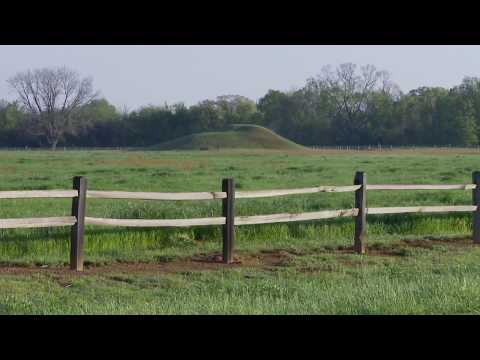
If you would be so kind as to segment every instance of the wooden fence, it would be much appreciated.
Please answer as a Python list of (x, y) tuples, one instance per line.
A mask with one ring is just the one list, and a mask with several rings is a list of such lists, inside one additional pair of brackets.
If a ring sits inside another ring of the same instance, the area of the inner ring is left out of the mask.
[[(235, 191), (235, 179), (222, 179), (222, 192), (187, 192), (181, 193), (102, 191), (87, 190), (87, 180), (83, 177), (74, 177), (72, 190), (10, 191), (0, 191), (0, 199), (27, 198), (72, 198), (71, 216), (61, 217), (0, 219), (0, 229), (13, 228), (29, 228), (67, 226), (71, 226), (71, 243), (70, 264), (71, 270), (82, 271), (84, 260), (84, 243), (85, 225), (119, 226), (126, 227), (182, 227), (216, 225), (223, 225), (223, 262), (232, 263), (235, 238), (234, 226), (327, 219), (342, 217), (355, 217), (354, 250), (361, 255), (366, 252), (366, 229), (367, 215), (382, 214), (468, 212), (473, 212), (473, 242), (480, 245), (480, 172), (473, 172), (472, 184), (436, 185), (425, 185), (367, 184), (366, 173), (356, 172), (353, 186), (322, 186), (294, 189), (248, 191)], [(85, 211), (87, 198), (159, 200), (222, 200), (222, 217), (183, 219), (120, 219), (87, 217)], [(243, 199), (317, 193), (323, 192), (355, 192), (355, 208), (299, 213), (284, 213), (250, 216), (235, 216), (235, 199)], [(372, 190), (472, 190), (472, 205), (445, 206), (385, 207), (367, 208), (367, 193)]]

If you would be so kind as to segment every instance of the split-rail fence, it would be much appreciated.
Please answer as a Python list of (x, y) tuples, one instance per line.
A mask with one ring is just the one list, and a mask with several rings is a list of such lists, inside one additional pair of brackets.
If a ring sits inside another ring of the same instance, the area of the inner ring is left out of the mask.
[[(322, 186), (294, 189), (248, 191), (235, 191), (235, 183), (233, 178), (223, 179), (221, 192), (182, 192), (178, 193), (156, 192), (136, 192), (87, 190), (87, 179), (83, 177), (73, 177), (73, 190), (9, 191), (0, 191), (0, 199), (25, 198), (72, 198), (72, 216), (39, 218), (0, 219), (0, 229), (13, 228), (27, 228), (71, 226), (71, 236), (70, 269), (82, 272), (84, 261), (84, 243), (85, 225), (117, 226), (124, 227), (183, 227), (217, 225), (223, 225), (223, 262), (232, 263), (233, 255), (235, 234), (234, 227), (245, 225), (317, 220), (344, 217), (355, 217), (354, 251), (363, 255), (366, 250), (366, 229), (367, 215), (384, 214), (421, 213), (473, 212), (473, 242), (480, 245), (480, 172), (474, 172), (471, 184), (415, 185), (382, 184), (367, 184), (366, 173), (356, 172), (353, 186)], [(182, 219), (121, 219), (86, 217), (86, 198), (157, 200), (222, 200), (222, 217)], [(300, 213), (284, 213), (250, 216), (235, 216), (235, 199), (271, 197), (301, 194), (320, 193), (322, 192), (353, 192), (355, 196), (355, 207), (350, 209), (342, 209)], [(387, 207), (367, 207), (367, 192), (374, 190), (472, 190), (472, 205), (442, 206)]]

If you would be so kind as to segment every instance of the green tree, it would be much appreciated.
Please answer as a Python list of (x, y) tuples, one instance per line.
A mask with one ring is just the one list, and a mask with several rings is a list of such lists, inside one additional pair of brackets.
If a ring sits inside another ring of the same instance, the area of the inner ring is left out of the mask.
[(435, 127), (432, 131), (435, 137), (437, 144), (460, 146), (478, 145), (477, 126), (475, 116), (475, 111), (471, 99), (462, 95), (457, 89), (452, 89), (447, 95), (440, 98), (433, 114), (435, 121)]
[(222, 118), (224, 124), (245, 123), (250, 123), (256, 111), (256, 106), (255, 102), (243, 96), (237, 95), (225, 95), (217, 97), (215, 101), (215, 107), (219, 114), (220, 118)]
[(191, 107), (190, 110), (192, 117), (192, 132), (199, 132), (211, 130), (217, 130), (223, 128), (225, 125), (224, 119), (221, 117), (216, 105), (215, 101), (209, 100), (205, 100)]

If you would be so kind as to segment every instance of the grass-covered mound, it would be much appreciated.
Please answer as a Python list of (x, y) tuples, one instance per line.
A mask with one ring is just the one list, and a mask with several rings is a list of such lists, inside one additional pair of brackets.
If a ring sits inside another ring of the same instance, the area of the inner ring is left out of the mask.
[(204, 150), (227, 149), (267, 149), (290, 150), (296, 150), (305, 149), (304, 147), (293, 142), (285, 138), (266, 128), (255, 125), (233, 125), (227, 131), (208, 132), (198, 133), (185, 136), (155, 146), (155, 149), (164, 150)]

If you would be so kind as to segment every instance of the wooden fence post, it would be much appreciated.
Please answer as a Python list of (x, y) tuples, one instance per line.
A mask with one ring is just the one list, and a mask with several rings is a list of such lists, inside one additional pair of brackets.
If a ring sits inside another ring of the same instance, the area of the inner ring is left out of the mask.
[(362, 172), (356, 172), (354, 180), (354, 185), (362, 185), (359, 189), (355, 191), (355, 208), (358, 208), (358, 214), (356, 217), (355, 227), (354, 248), (355, 252), (360, 254), (364, 254), (366, 245), (365, 243), (366, 239), (366, 186), (367, 182), (366, 177), (366, 173)]
[(87, 179), (83, 177), (73, 177), (73, 189), (78, 190), (78, 197), (74, 197), (72, 200), (72, 210), (71, 214), (76, 217), (77, 221), (71, 228), (71, 242), (70, 265), (70, 269), (78, 271), (83, 271), (84, 255), (84, 241), (85, 219), (86, 199), (87, 183)]
[(475, 171), (472, 175), (472, 183), (476, 185), (476, 188), (472, 190), (472, 201), (474, 206), (477, 206), (477, 210), (473, 212), (472, 227), (473, 225), (473, 243), (480, 244), (480, 171)]
[(227, 196), (222, 202), (222, 215), (226, 218), (226, 222), (223, 228), (223, 262), (228, 264), (233, 261), (233, 252), (235, 236), (234, 223), (235, 212), (234, 210), (235, 188), (235, 183), (233, 178), (222, 179), (222, 191), (226, 192)]

